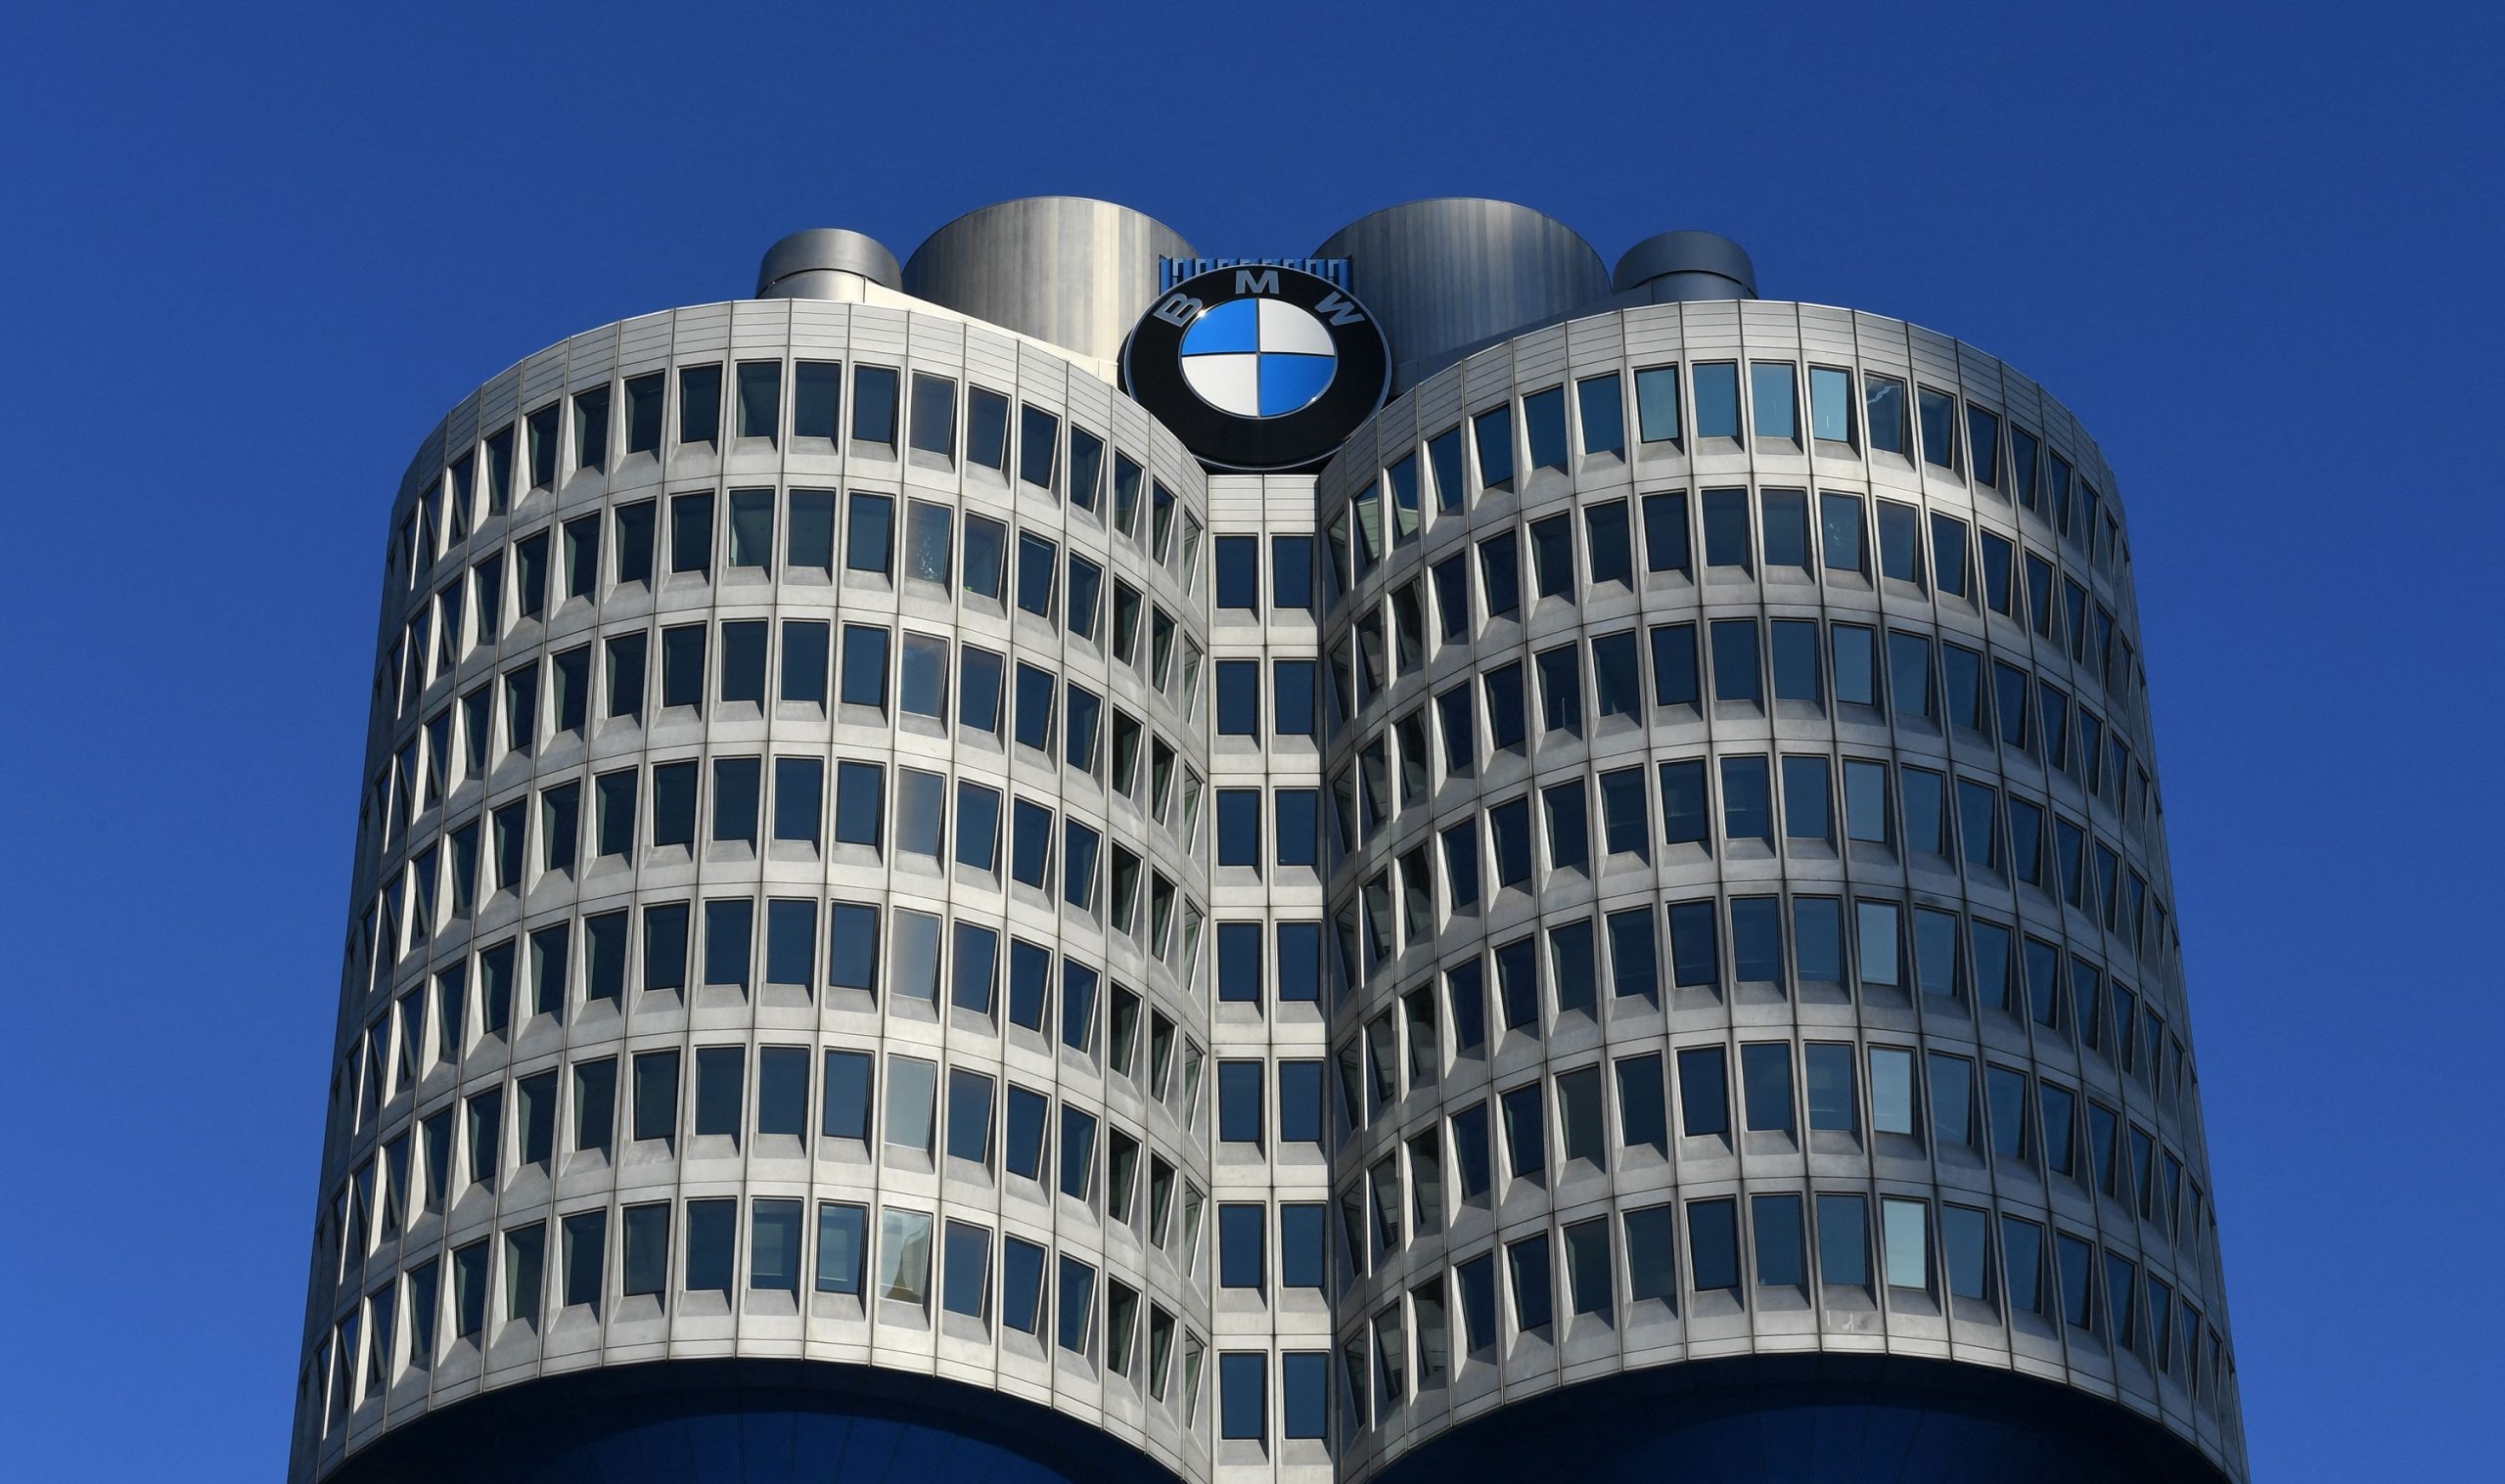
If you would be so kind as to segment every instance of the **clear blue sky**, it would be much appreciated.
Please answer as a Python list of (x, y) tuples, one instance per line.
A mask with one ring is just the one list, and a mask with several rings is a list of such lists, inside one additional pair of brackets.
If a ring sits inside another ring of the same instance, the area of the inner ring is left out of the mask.
[(864, 229), (901, 252), (961, 210), (1029, 193), (1108, 196), (1162, 217), (1207, 251), (1299, 253), (1372, 207), (1441, 193), (1513, 198), (1563, 218), (1611, 256), (1656, 230), (1706, 226), (1748, 246), (1767, 294), (1854, 305), (1956, 334), (2040, 377), (2103, 440), (2129, 511), (2255, 1473), (2266, 1481), (2488, 1475), (2501, 1376), (2485, 1289), (2500, 1252), (2498, 872), (2500, 301), (2500, 25), (2485, 6), (2011, 6), (1436, 4), (1396, 24), (1379, 7), (690, 6), (478, 7), (26, 5), (0, 18), (0, 266), (11, 344), (0, 358), (0, 1270), (12, 1279), (0, 1338), (0, 1471), (23, 1479), (276, 1479), (287, 1438), (387, 505), (416, 442), (473, 384), (564, 335), (640, 311), (745, 294), (763, 247), (803, 225)]

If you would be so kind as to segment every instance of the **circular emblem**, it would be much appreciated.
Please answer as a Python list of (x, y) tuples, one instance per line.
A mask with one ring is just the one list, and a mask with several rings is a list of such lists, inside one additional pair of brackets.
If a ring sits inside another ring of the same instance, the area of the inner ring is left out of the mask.
[(1389, 386), (1390, 361), (1388, 343), (1370, 313), (1347, 292), (1325, 279), (1283, 266), (1228, 266), (1198, 275), (1159, 296), (1125, 343), (1122, 371), (1125, 389), (1181, 439), (1204, 464), (1219, 469), (1257, 472), (1298, 469), (1321, 463), (1379, 406)]

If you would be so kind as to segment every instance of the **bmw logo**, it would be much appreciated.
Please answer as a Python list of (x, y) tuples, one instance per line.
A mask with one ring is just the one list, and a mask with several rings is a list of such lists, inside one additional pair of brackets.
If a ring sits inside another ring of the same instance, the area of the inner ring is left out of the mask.
[(1221, 470), (1267, 472), (1307, 468), (1326, 460), (1381, 403), (1389, 386), (1390, 364), (1388, 342), (1370, 313), (1344, 290), (1324, 279), (1289, 267), (1226, 266), (1186, 280), (1161, 295), (1132, 331), (1123, 352), (1124, 388), (1186, 444), (1205, 465)]

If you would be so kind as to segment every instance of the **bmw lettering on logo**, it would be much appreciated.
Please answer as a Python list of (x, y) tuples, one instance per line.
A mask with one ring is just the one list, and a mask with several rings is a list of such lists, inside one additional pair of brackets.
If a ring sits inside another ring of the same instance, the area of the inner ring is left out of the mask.
[(1230, 471), (1270, 472), (1306, 468), (1324, 461), (1382, 403), (1389, 382), (1389, 345), (1371, 314), (1344, 290), (1320, 277), (1289, 268), (1263, 265), (1223, 267), (1188, 279), (1161, 294), (1134, 329), (1122, 353), (1124, 388), (1187, 445), (1204, 464)]

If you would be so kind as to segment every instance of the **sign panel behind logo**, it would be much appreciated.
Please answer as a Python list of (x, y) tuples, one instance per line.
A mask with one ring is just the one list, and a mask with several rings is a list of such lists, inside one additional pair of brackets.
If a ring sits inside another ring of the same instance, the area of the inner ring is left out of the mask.
[(1281, 266), (1233, 266), (1193, 276), (1161, 294), (1132, 332), (1122, 356), (1124, 388), (1210, 467), (1243, 471), (1281, 471), (1322, 463), (1380, 404), (1389, 383), (1389, 346), (1372, 317), (1344, 289), (1319, 276)]

